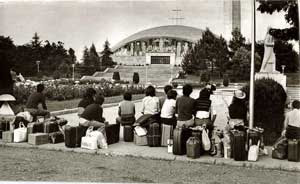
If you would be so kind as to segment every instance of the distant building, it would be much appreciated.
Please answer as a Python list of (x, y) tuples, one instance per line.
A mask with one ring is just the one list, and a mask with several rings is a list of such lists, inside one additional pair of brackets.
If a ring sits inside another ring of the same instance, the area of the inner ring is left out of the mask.
[(126, 38), (113, 47), (112, 50), (114, 52), (113, 56), (113, 60), (119, 64), (130, 65), (160, 64), (181, 65), (182, 60), (184, 55), (198, 40), (202, 38), (203, 30), (197, 28), (179, 25), (170, 25), (164, 26), (156, 27), (138, 32)]

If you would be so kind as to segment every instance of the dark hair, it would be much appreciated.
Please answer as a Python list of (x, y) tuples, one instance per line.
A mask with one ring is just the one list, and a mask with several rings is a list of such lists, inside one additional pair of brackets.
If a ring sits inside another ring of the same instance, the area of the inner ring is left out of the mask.
[(129, 92), (125, 92), (123, 95), (124, 100), (131, 101), (132, 99), (132, 94)]
[(187, 84), (183, 86), (183, 94), (184, 96), (188, 96), (192, 93), (193, 89), (191, 85), (189, 84)]
[(99, 94), (97, 94), (95, 98), (95, 104), (97, 104), (102, 105), (104, 101), (104, 96)]
[(147, 87), (145, 91), (145, 95), (147, 96), (151, 96), (151, 97), (155, 96), (155, 88), (154, 87), (150, 85), (150, 86)]
[(169, 90), (172, 90), (174, 88), (170, 85), (166, 85), (164, 88), (165, 95), (166, 94), (167, 94)]
[(205, 88), (204, 88), (200, 91), (199, 95), (199, 99), (209, 99), (210, 97), (211, 91), (209, 89)]
[(95, 94), (96, 96), (96, 90), (92, 88), (87, 88), (87, 89), (84, 96), (86, 98), (92, 98)]
[(300, 109), (300, 101), (298, 100), (294, 100), (292, 103), (292, 107), (296, 109)]
[(176, 91), (171, 89), (171, 91), (170, 89), (167, 93), (167, 97), (168, 99), (172, 99), (176, 100), (177, 94), (177, 92)]
[(37, 87), (37, 92), (42, 92), (44, 89), (44, 85), (42, 84), (38, 84)]

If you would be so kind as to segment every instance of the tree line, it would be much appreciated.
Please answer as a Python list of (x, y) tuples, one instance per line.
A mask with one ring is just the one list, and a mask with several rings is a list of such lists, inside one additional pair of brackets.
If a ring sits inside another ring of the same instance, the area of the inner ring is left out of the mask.
[(110, 50), (108, 41), (105, 42), (104, 49), (101, 53), (101, 56), (99, 56), (93, 43), (89, 50), (86, 50), (87, 47), (85, 47), (83, 58), (82, 57), (83, 63), (76, 62), (77, 60), (74, 49), (70, 48), (68, 50), (64, 47), (64, 43), (60, 41), (51, 43), (49, 40), (42, 41), (37, 33), (35, 33), (31, 40), (27, 43), (23, 45), (15, 45), (12, 38), (3, 36), (0, 35), (0, 57), (1, 62), (18, 73), (20, 73), (24, 76), (38, 76), (40, 77), (44, 75), (51, 76), (55, 78), (64, 77), (72, 77), (72, 65), (75, 64), (77, 69), (83, 74), (95, 72), (101, 64), (103, 69), (114, 64), (110, 56), (112, 53)]

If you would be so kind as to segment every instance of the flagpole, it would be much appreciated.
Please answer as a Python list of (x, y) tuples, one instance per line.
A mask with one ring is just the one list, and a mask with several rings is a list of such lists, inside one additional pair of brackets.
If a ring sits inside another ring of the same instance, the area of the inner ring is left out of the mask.
[(256, 18), (255, 14), (256, 10), (255, 4), (255, 0), (252, 0), (252, 17), (251, 42), (251, 64), (250, 81), (250, 89), (249, 106), (250, 115), (249, 120), (249, 128), (251, 129), (253, 128), (254, 120), (254, 77), (255, 71), (254, 67), (255, 59), (255, 44), (256, 26)]

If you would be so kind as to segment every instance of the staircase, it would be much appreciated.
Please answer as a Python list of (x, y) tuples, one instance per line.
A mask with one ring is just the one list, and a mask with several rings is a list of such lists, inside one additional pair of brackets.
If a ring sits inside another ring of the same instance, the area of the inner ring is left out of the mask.
[(300, 86), (288, 86), (287, 89), (287, 96), (291, 98), (291, 101), (295, 100), (299, 100), (300, 102)]

